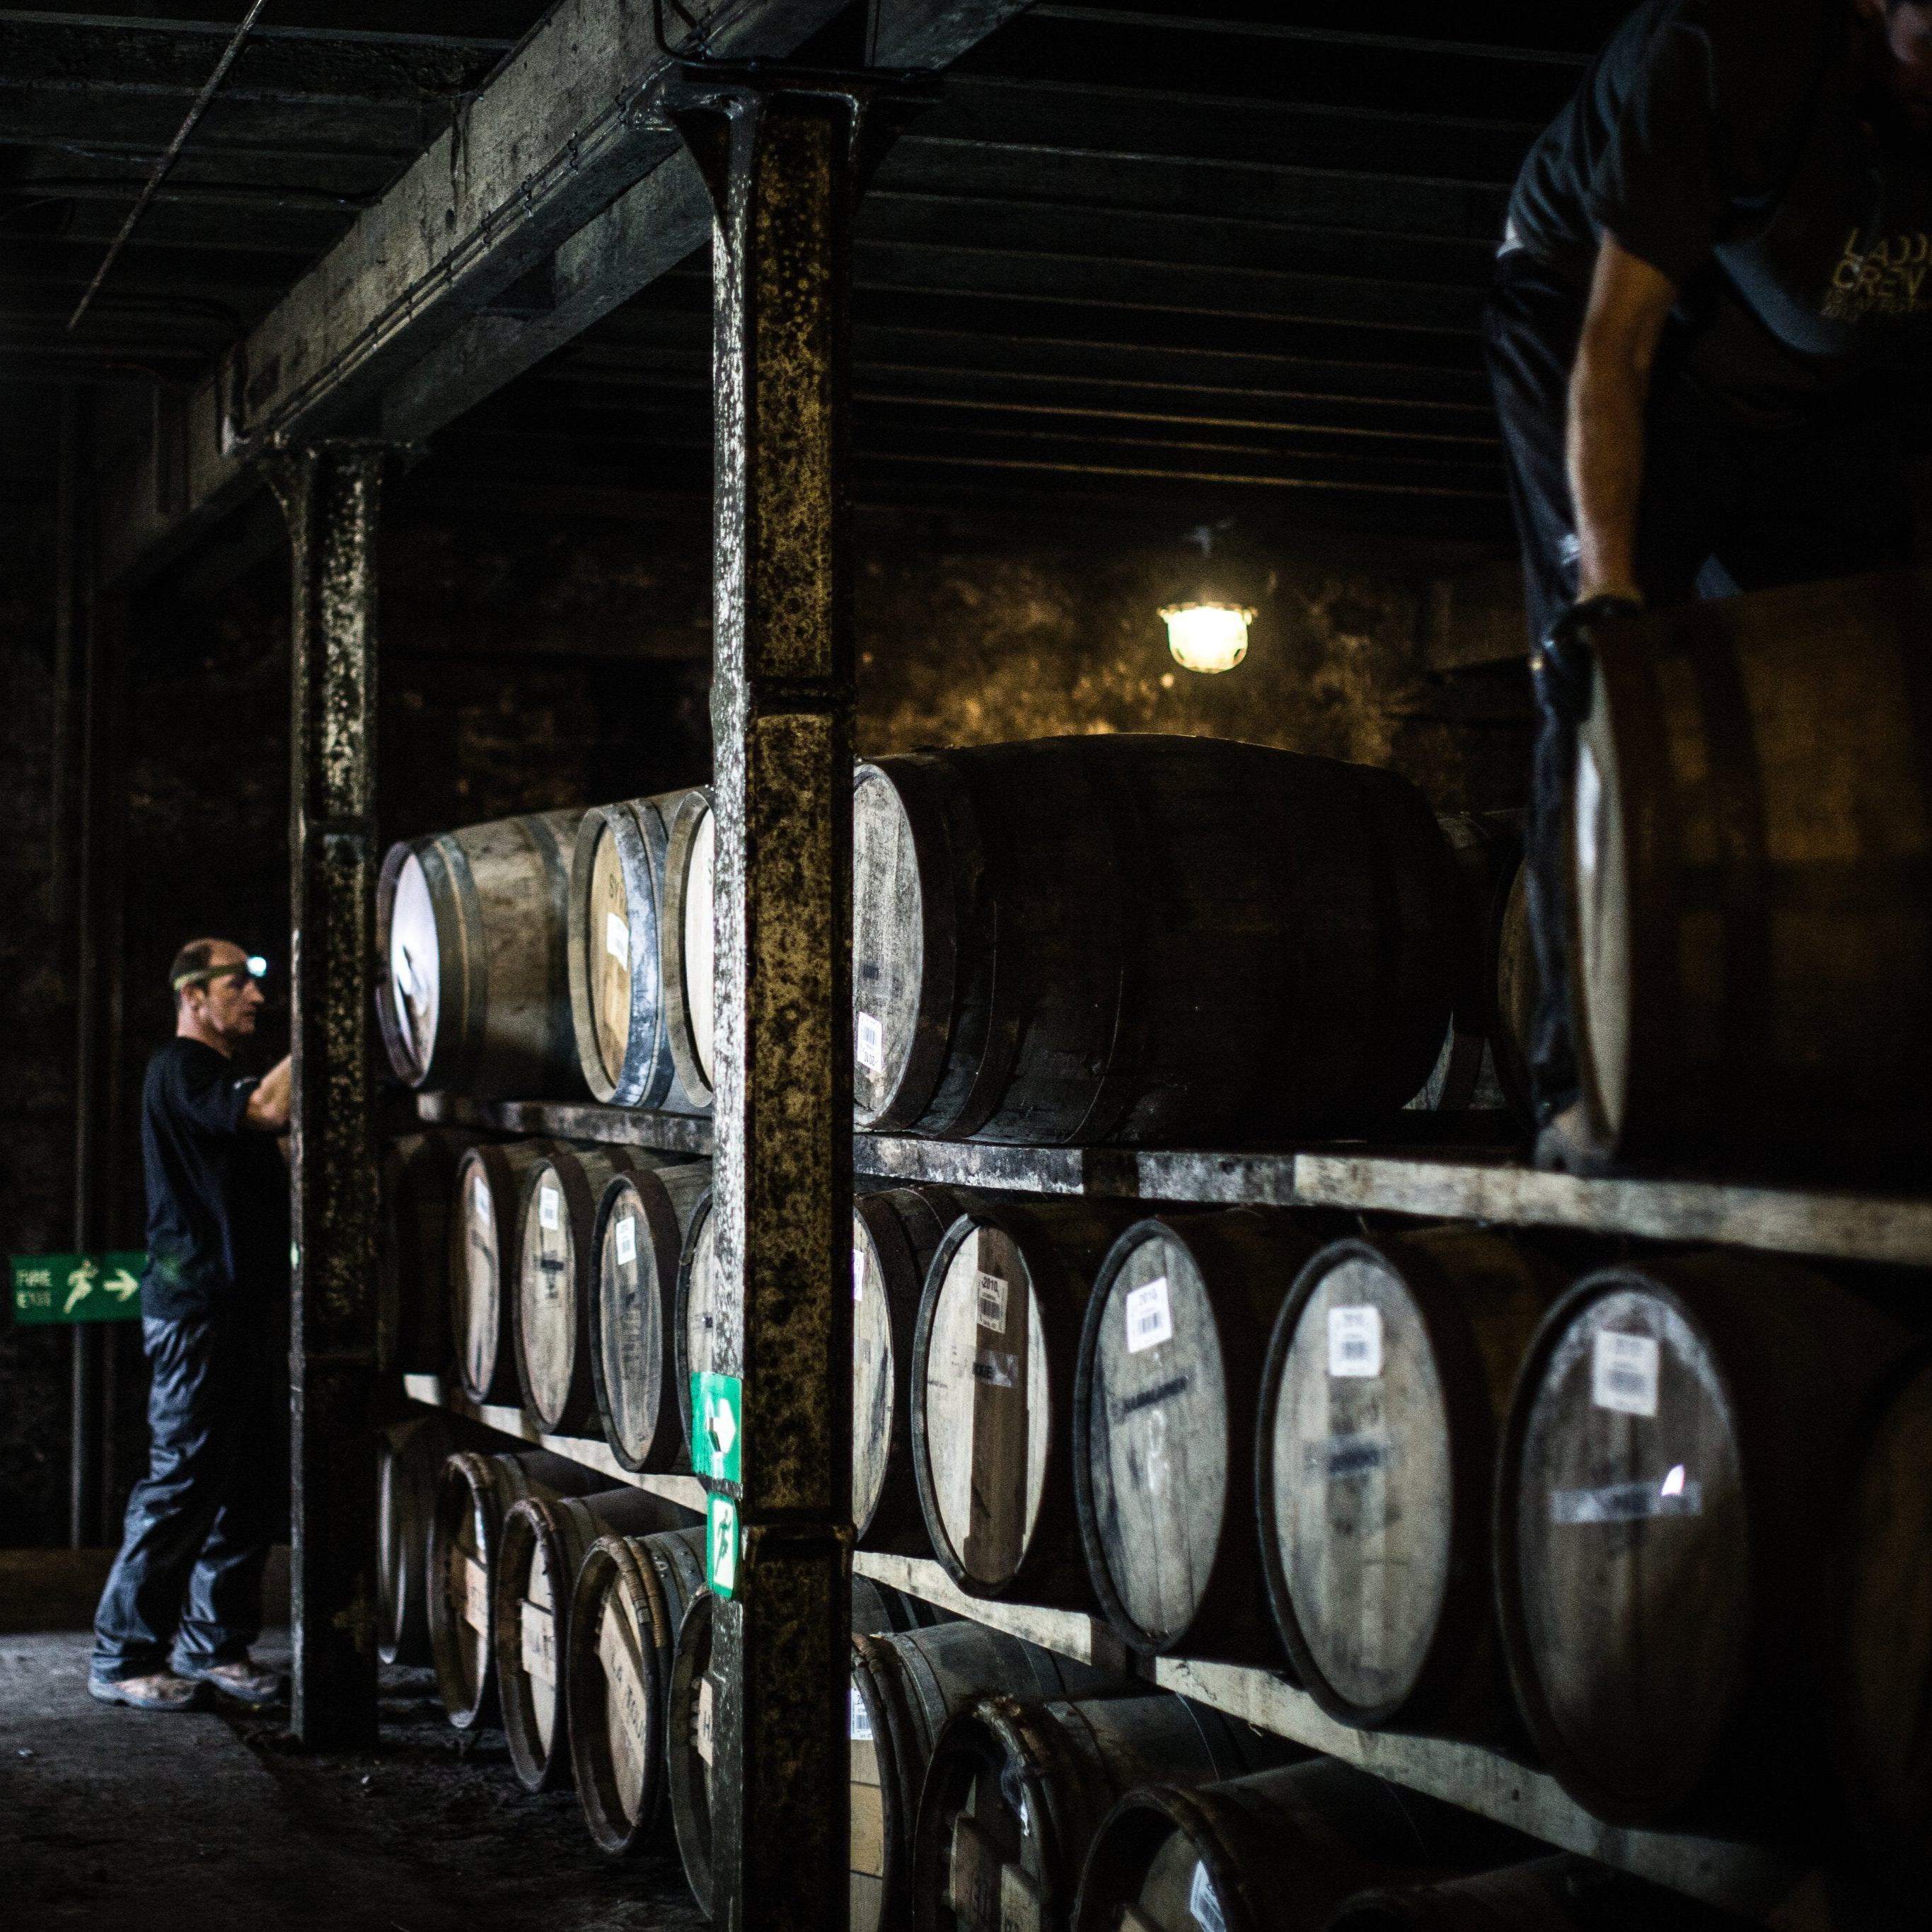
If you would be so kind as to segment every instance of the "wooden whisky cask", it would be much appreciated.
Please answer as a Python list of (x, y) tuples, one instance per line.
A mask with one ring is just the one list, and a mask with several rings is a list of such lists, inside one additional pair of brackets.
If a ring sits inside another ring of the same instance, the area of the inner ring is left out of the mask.
[(515, 1502), (504, 1519), (491, 1576), (495, 1663), (500, 1712), (514, 1774), (526, 1791), (538, 1792), (566, 1783), (570, 1777), (568, 1670), (571, 1608), (578, 1573), (590, 1546), (606, 1535), (643, 1537), (689, 1526), (693, 1513), (648, 1492), (624, 1486), (580, 1496), (528, 1497)]
[(1074, 1471), (1080, 1524), (1091, 1580), (1110, 1622), (1137, 1650), (1239, 1661), (1276, 1662), (1280, 1649), (1264, 1594), (1255, 1539), (1255, 1436), (1262, 1364), (1275, 1318), (1317, 1243), (1285, 1212), (1252, 1208), (1138, 1221), (1119, 1237), (1102, 1265), (1087, 1310), (1074, 1399)]
[(950, 1228), (930, 1265), (915, 1336), (912, 1372), (914, 1474), (932, 1550), (956, 1582), (970, 1594), (1090, 1608), (1095, 1600), (1078, 1541), (1073, 1472), (1073, 1399), (1082, 1327), (1091, 1283), (1113, 1240), (1136, 1216), (1131, 1207), (1085, 1201), (976, 1203)]
[(1186, 1699), (1158, 1691), (1039, 1704), (989, 1696), (952, 1718), (935, 1741), (915, 1824), (911, 1866), (914, 1924), (925, 1932), (1063, 1932), (1070, 1924), (1082, 1864), (1106, 1815), (1128, 1791), (1150, 1783), (1184, 1785), (1230, 1778), (1306, 1756), (1300, 1748)]
[[(692, 1604), (679, 1634), (670, 1679), (667, 1779), (676, 1837), (688, 1882), (700, 1910), (710, 1916), (712, 1910), (711, 1797), (713, 1713), (720, 1692), (712, 1670), (712, 1598), (707, 1591)], [(851, 1622), (855, 1633), (880, 1636), (932, 1626), (946, 1614), (859, 1576), (851, 1578)]]
[(1563, 1273), (1532, 1245), (1476, 1228), (1454, 1227), (1382, 1238), (1348, 1238), (1327, 1246), (1306, 1265), (1276, 1325), (1263, 1371), (1256, 1489), (1262, 1565), (1277, 1625), (1300, 1682), (1330, 1714), (1347, 1723), (1500, 1740), (1512, 1735), (1514, 1718), (1495, 1635), (1490, 1526), (1498, 1453), (1515, 1376), (1543, 1317), (1564, 1285)]
[(1520, 864), (1511, 879), (1498, 931), (1495, 988), (1495, 1027), (1492, 1038), (1492, 1056), (1498, 1080), (1512, 1116), (1520, 1130), (1528, 1132), (1535, 1122), (1529, 1055), (1534, 1012), (1540, 998), (1541, 982), (1528, 920), (1526, 872)]
[(678, 1112), (695, 1110), (677, 1079), (664, 983), (667, 928), (666, 864), (672, 824), (688, 789), (598, 807), (585, 814), (577, 832), (570, 871), (567, 953), (572, 1014), (580, 1065), (591, 1094), (601, 1102)]
[(854, 1635), (850, 1726), (850, 1932), (884, 1932), (910, 1924), (909, 1856), (918, 1800), (934, 1744), (947, 1720), (985, 1696), (997, 1693), (1024, 1702), (1051, 1702), (1126, 1690), (1125, 1681), (968, 1620), (957, 1620), (884, 1638)]
[(1523, 1363), (1502, 1451), (1495, 1530), (1501, 1628), (1518, 1702), (1537, 1750), (1576, 1800), (1612, 1823), (1817, 1833), (1828, 1797), (1828, 1551), (1841, 1516), (1856, 1417), (1904, 1340), (1898, 1328), (1864, 1301), (1796, 1264), (1762, 1255), (1715, 1252), (1616, 1265), (1586, 1277), (1550, 1310)]
[(715, 825), (709, 788), (688, 792), (670, 820), (665, 863), (663, 988), (669, 1044), (677, 1080), (691, 1103), (700, 1111), (710, 1107), (714, 1087), (713, 1035), (715, 1021)]
[(555, 812), (525, 815), (397, 843), (386, 856), (377, 886), (378, 1010), (384, 1043), (395, 1074), (408, 1085), (488, 1098), (582, 1098), (584, 1090), (572, 1024), (566, 952), (568, 868), (580, 814)]
[(668, 1157), (628, 1147), (554, 1148), (525, 1173), (519, 1197), (516, 1236), (515, 1359), (522, 1400), (546, 1433), (581, 1434), (595, 1424), (597, 1413), (592, 1370), (592, 1268), (598, 1209), (612, 1180), (660, 1167)]
[(1580, 735), (1568, 854), (1575, 922), (1571, 991), (1580, 1060), (1600, 1160), (1803, 1175), (1923, 1180), (1932, 1169), (1924, 1102), (1932, 1074), (1932, 676), (1924, 643), (1932, 621), (1932, 577), (1906, 572), (1703, 602), (1599, 627), (1592, 708)]
[(958, 1198), (943, 1189), (928, 1186), (890, 1189), (857, 1196), (854, 1204), (852, 1250), (853, 1334), (853, 1520), (859, 1548), (925, 1557), (932, 1554), (914, 1472), (911, 1375), (919, 1310), (926, 1274), (945, 1232), (964, 1210)]
[(593, 1392), (604, 1438), (621, 1466), (637, 1472), (686, 1472), (690, 1468), (676, 1393), (674, 1346), (680, 1263), (684, 1240), (698, 1202), (708, 1196), (712, 1170), (709, 1162), (695, 1161), (614, 1176), (598, 1205), (590, 1244), (589, 1335)]
[(1328, 1924), (1327, 1932), (1733, 1932), (1748, 1921), (1660, 1886), (1578, 1856), (1540, 1857), (1487, 1871), (1421, 1886), (1386, 1886), (1351, 1898)]
[(440, 1412), (421, 1412), (381, 1431), (377, 1439), (376, 1572), (378, 1654), (384, 1664), (418, 1666), (430, 1662), (428, 1604), (431, 1576), (430, 1546), (436, 1484), (443, 1462), (458, 1446), (458, 1430), (452, 1418)]
[(524, 1186), (532, 1170), (550, 1162), (558, 1144), (544, 1139), (472, 1146), (458, 1162), (448, 1218), (450, 1316), (456, 1372), (465, 1394), (478, 1402), (514, 1403), (521, 1400), (515, 1329), (521, 1234), (519, 1225)]
[(572, 1768), (587, 1827), (598, 1847), (613, 1858), (629, 1858), (651, 1840), (664, 1816), (668, 1684), (677, 1636), (691, 1604), (705, 1593), (705, 1530), (701, 1527), (638, 1538), (601, 1538), (586, 1554), (573, 1589), (566, 1677)]
[(461, 1135), (432, 1130), (399, 1136), (384, 1142), (381, 1156), (381, 1215), (379, 1258), (379, 1354), (384, 1368), (392, 1372), (448, 1373), (451, 1362), (448, 1217), (454, 1192), (455, 1167), (470, 1142)]
[(495, 1668), (494, 1598), (489, 1585), (503, 1520), (514, 1505), (526, 1497), (586, 1494), (602, 1486), (605, 1480), (596, 1472), (545, 1451), (494, 1456), (464, 1450), (448, 1457), (439, 1475), (431, 1534), (430, 1586), (428, 1603), (430, 1642), (440, 1695), (452, 1725), (465, 1730), (493, 1720), (498, 1708)]
[(1209, 1784), (1155, 1784), (1130, 1792), (1106, 1818), (1086, 1862), (1073, 1927), (1080, 1932), (1323, 1932), (1336, 1908), (1366, 1886), (1444, 1875), (1534, 1850), (1534, 1841), (1449, 1804), (1325, 1757)]
[(1113, 1142), (1198, 1144), (1348, 1132), (1402, 1106), (1430, 1075), (1449, 1017), (1455, 886), (1442, 832), (1418, 791), (1394, 773), (1239, 742), (1130, 734), (1066, 738), (891, 757), (859, 767), (855, 787), (854, 1095), (861, 1126), (1029, 1144)]
[(742, 1376), (743, 1370), (742, 1313), (735, 1306), (727, 1309), (720, 1297), (710, 1192), (707, 1189), (693, 1204), (680, 1256), (676, 1281), (674, 1354), (679, 1412), (686, 1444), (692, 1441), (691, 1383), (693, 1375), (706, 1372)]

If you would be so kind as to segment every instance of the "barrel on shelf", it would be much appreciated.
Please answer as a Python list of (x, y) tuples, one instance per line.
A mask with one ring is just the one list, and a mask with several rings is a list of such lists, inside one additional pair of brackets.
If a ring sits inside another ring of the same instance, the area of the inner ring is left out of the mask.
[(391, 1372), (446, 1373), (451, 1361), (448, 1220), (457, 1165), (468, 1142), (464, 1136), (434, 1129), (396, 1137), (384, 1144), (381, 1159), (381, 1214), (379, 1292), (379, 1349), (382, 1365)]
[(428, 1604), (430, 1642), (440, 1694), (452, 1724), (460, 1730), (490, 1722), (498, 1709), (495, 1669), (494, 1597), (490, 1585), (504, 1518), (524, 1498), (586, 1494), (603, 1486), (605, 1479), (593, 1470), (544, 1451), (495, 1456), (466, 1451), (449, 1456), (439, 1475), (431, 1534), (431, 1580)]
[(572, 1025), (566, 945), (568, 868), (580, 814), (562, 811), (521, 816), (399, 842), (388, 852), (379, 878), (376, 918), (380, 960), (376, 992), (381, 1029), (392, 1069), (407, 1085), (490, 1098), (582, 1098), (584, 1090)]
[(457, 1447), (457, 1428), (450, 1417), (437, 1412), (422, 1412), (382, 1430), (377, 1440), (376, 1574), (378, 1654), (385, 1664), (418, 1666), (430, 1662), (428, 1600), (432, 1575), (430, 1543), (437, 1482), (443, 1462)]
[(1901, 573), (1796, 586), (1692, 604), (1599, 627), (1595, 687), (1577, 752), (1569, 862), (1576, 929), (1570, 973), (1579, 1051), (1599, 1158), (1802, 1175), (1924, 1180), (1932, 1170), (1924, 1100), (1932, 1078), (1932, 682), (1924, 642), (1932, 622), (1932, 576)]
[(859, 1547), (924, 1557), (932, 1553), (914, 1473), (911, 1376), (919, 1309), (926, 1273), (945, 1232), (963, 1210), (958, 1198), (944, 1189), (927, 1186), (885, 1190), (858, 1196), (854, 1206), (852, 1251), (853, 1336), (853, 1521)]
[[(712, 1910), (711, 1795), (713, 1714), (720, 1691), (712, 1669), (713, 1599), (706, 1591), (692, 1602), (678, 1635), (670, 1673), (666, 1731), (667, 1779), (676, 1841), (688, 1881), (700, 1908), (709, 1916)], [(855, 1634), (880, 1636), (929, 1628), (945, 1619), (946, 1612), (856, 1575), (851, 1580), (851, 1623)]]
[(664, 1812), (668, 1685), (677, 1637), (690, 1605), (705, 1594), (705, 1530), (701, 1527), (638, 1538), (608, 1535), (592, 1544), (579, 1568), (572, 1594), (565, 1676), (572, 1768), (587, 1827), (598, 1847), (613, 1858), (631, 1856), (652, 1838)]
[(570, 1618), (574, 1586), (586, 1552), (602, 1536), (644, 1537), (689, 1526), (692, 1513), (646, 1492), (624, 1486), (580, 1496), (527, 1497), (514, 1504), (504, 1519), (491, 1576), (495, 1666), (500, 1711), (514, 1774), (526, 1791), (538, 1792), (566, 1783), (570, 1774), (568, 1661), (572, 1654)]
[(1382, 1238), (1349, 1238), (1327, 1246), (1306, 1265), (1275, 1327), (1263, 1373), (1256, 1483), (1261, 1560), (1276, 1624), (1302, 1683), (1330, 1714), (1354, 1726), (1442, 1732), (1479, 1740), (1507, 1741), (1517, 1731), (1495, 1631), (1490, 1525), (1497, 1460), (1515, 1376), (1542, 1318), (1564, 1285), (1563, 1270), (1532, 1243), (1460, 1226)]
[(518, 1203), (514, 1314), (516, 1372), (523, 1401), (544, 1432), (575, 1435), (584, 1432), (597, 1420), (591, 1334), (594, 1244), (599, 1205), (614, 1178), (662, 1166), (664, 1156), (617, 1145), (573, 1149), (554, 1146), (524, 1174)]
[(1664, 1887), (1579, 1857), (1562, 1856), (1534, 1858), (1487, 1871), (1421, 1886), (1384, 1886), (1353, 1897), (1328, 1922), (1327, 1932), (1734, 1932), (1748, 1921)]
[(1335, 1908), (1366, 1887), (1445, 1875), (1533, 1851), (1532, 1840), (1455, 1807), (1324, 1757), (1209, 1784), (1155, 1784), (1130, 1792), (1108, 1816), (1094, 1839), (1083, 1874), (1072, 1932), (1322, 1932)]
[(610, 1180), (598, 1204), (588, 1252), (590, 1361), (596, 1412), (606, 1442), (621, 1466), (637, 1472), (666, 1472), (689, 1468), (676, 1390), (674, 1348), (680, 1263), (686, 1236), (698, 1204), (709, 1196), (710, 1164), (695, 1161), (617, 1175)]
[(513, 1403), (521, 1399), (514, 1328), (520, 1245), (519, 1218), (524, 1184), (532, 1171), (550, 1161), (558, 1148), (551, 1141), (535, 1140), (470, 1147), (458, 1162), (448, 1220), (450, 1313), (456, 1372), (464, 1392), (477, 1402)]
[(1535, 1123), (1529, 1058), (1534, 1015), (1540, 994), (1540, 980), (1528, 921), (1526, 871), (1519, 864), (1510, 882), (1497, 931), (1495, 982), (1495, 1019), (1491, 1043), (1496, 1075), (1510, 1112), (1519, 1126), (1527, 1132)]
[(1128, 1790), (1150, 1783), (1185, 1785), (1234, 1778), (1306, 1756), (1299, 1748), (1169, 1692), (1039, 1703), (990, 1696), (952, 1718), (935, 1742), (920, 1804), (911, 1862), (914, 1922), (920, 1932), (986, 1932), (1011, 1924), (1060, 1932), (1070, 1926), (1082, 1864), (1107, 1814)]
[(688, 789), (591, 808), (578, 826), (570, 866), (567, 955), (572, 1015), (579, 1062), (590, 1093), (598, 1102), (676, 1112), (693, 1112), (696, 1106), (677, 1080), (665, 988), (667, 969), (676, 970), (679, 950), (669, 944), (665, 868), (672, 825)]
[(1030, 1144), (1102, 1142), (1217, 1144), (1357, 1130), (1406, 1103), (1430, 1073), (1449, 1016), (1456, 897), (1452, 866), (1436, 820), (1416, 789), (1395, 773), (1228, 740), (1132, 734), (1065, 738), (890, 757), (859, 767), (855, 788), (854, 1095), (861, 1126)]
[(850, 1932), (890, 1932), (910, 1922), (909, 1854), (918, 1801), (934, 1744), (947, 1720), (988, 1694), (998, 1694), (1024, 1702), (1057, 1702), (1127, 1688), (1124, 1681), (968, 1620), (962, 1619), (889, 1637), (854, 1636), (850, 1712)]
[(1109, 1620), (1135, 1648), (1238, 1661), (1274, 1662), (1280, 1654), (1256, 1562), (1254, 1493), (1255, 1444), (1262, 1365), (1275, 1318), (1317, 1243), (1286, 1212), (1250, 1208), (1139, 1221), (1119, 1237), (1102, 1265), (1087, 1308), (1073, 1401), (1074, 1468), (1080, 1526), (1092, 1582)]
[(692, 1204), (678, 1262), (673, 1354), (679, 1412), (686, 1442), (692, 1441), (691, 1382), (692, 1376), (704, 1372), (742, 1376), (743, 1356), (741, 1312), (734, 1306), (728, 1307), (720, 1298), (711, 1192), (707, 1188)]
[(1502, 1451), (1495, 1528), (1501, 1628), (1518, 1702), (1537, 1749), (1573, 1797), (1612, 1823), (1818, 1834), (1828, 1812), (1829, 1550), (1842, 1515), (1856, 1418), (1904, 1341), (1900, 1330), (1864, 1300), (1796, 1264), (1761, 1255), (1714, 1252), (1619, 1264), (1586, 1277), (1550, 1311), (1522, 1366)]
[(929, 1268), (915, 1336), (912, 1373), (914, 1473), (932, 1550), (958, 1587), (970, 1594), (1090, 1608), (1095, 1600), (1079, 1545), (1073, 1473), (1073, 1400), (1082, 1322), (1092, 1281), (1114, 1238), (1137, 1216), (1130, 1205), (1084, 1201), (976, 1203), (948, 1229)]
[(687, 793), (669, 821), (665, 862), (663, 990), (669, 1046), (678, 1082), (692, 1104), (702, 1110), (712, 1103), (714, 1082), (715, 963), (714, 893), (716, 831), (710, 790), (701, 788)]

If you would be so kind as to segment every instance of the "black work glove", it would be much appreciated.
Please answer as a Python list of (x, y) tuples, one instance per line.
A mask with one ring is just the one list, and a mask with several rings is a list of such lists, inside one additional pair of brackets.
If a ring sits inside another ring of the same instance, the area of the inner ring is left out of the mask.
[(1643, 607), (1634, 600), (1614, 595), (1601, 595), (1578, 602), (1564, 610), (1532, 658), (1531, 664), (1538, 700), (1545, 710), (1572, 726), (1580, 724), (1587, 717), (1590, 705), (1595, 656), (1593, 633), (1600, 625), (1640, 614)]

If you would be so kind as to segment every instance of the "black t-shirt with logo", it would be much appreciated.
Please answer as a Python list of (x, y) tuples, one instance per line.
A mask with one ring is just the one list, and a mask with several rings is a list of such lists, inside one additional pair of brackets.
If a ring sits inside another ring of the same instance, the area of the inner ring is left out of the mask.
[(1531, 150), (1510, 199), (1510, 236), (1579, 290), (1587, 287), (1603, 232), (1676, 284), (1687, 372), (1742, 418), (1787, 418), (1874, 366), (1911, 367), (1923, 358), (1932, 309), (1928, 236), (1932, 230), (1932, 144), (1863, 100), (1852, 54), (1851, 0), (1650, 0), (1631, 15), (1590, 64), (1576, 95)]
[(161, 1047), (148, 1064), (142, 1095), (142, 1135), (148, 1207), (148, 1264), (142, 1283), (142, 1310), (146, 1317), (173, 1320), (200, 1318), (242, 1303), (269, 1303), (286, 1298), (290, 1274), (288, 1171), (272, 1135), (245, 1125), (246, 1107), (257, 1079), (238, 1075), (224, 1056), (200, 1041), (177, 1037)]

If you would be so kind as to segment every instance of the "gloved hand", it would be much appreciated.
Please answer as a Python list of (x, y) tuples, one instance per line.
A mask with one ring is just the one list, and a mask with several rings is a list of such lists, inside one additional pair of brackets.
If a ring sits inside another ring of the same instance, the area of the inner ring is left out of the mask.
[(1576, 602), (1563, 612), (1532, 658), (1531, 665), (1538, 700), (1544, 710), (1573, 726), (1581, 724), (1588, 714), (1594, 663), (1594, 631), (1602, 624), (1642, 613), (1641, 603), (1618, 595), (1600, 595)]

